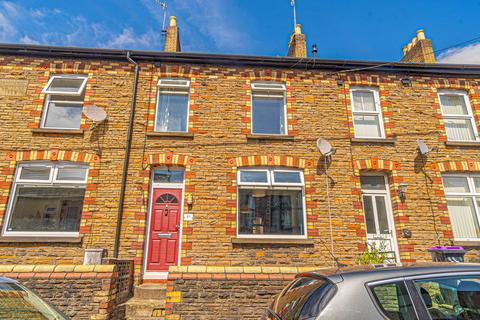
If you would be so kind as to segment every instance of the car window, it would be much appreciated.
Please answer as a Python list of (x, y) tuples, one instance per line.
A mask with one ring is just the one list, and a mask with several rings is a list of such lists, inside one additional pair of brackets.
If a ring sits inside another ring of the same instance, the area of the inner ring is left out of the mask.
[(331, 282), (326, 279), (305, 277), (300, 277), (291, 282), (278, 298), (273, 305), (273, 311), (280, 316), (282, 320), (306, 320), (315, 319), (322, 310), (325, 304), (334, 293), (335, 291), (335, 287)]
[(19, 284), (7, 282), (0, 282), (0, 319), (18, 319), (41, 320), (65, 320), (67, 319), (57, 312), (32, 292)]
[(451, 277), (447, 277), (424, 279), (414, 281), (415, 286), (423, 301), (430, 315), (433, 320), (440, 319), (451, 320), (449, 319), (461, 320), (480, 319), (480, 276), (455, 276)]
[(416, 320), (417, 318), (409, 294), (403, 281), (398, 281), (398, 282), (376, 285), (371, 287), (373, 294), (378, 305), (385, 315), (392, 320)]

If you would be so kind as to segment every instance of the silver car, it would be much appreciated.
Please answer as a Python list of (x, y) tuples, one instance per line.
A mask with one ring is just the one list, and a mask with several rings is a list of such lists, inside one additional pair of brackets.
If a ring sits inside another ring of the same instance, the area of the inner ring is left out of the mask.
[(50, 305), (44, 301), (27, 288), (16, 281), (8, 278), (0, 277), (0, 319), (52, 320), (69, 320), (66, 316), (62, 314)]
[(267, 312), (266, 318), (273, 320), (363, 319), (370, 320), (382, 319), (403, 320), (451, 319), (456, 320), (480, 320), (480, 264), (452, 263), (431, 263), (429, 264), (415, 264), (400, 266), (368, 266), (304, 273), (299, 275), (275, 298)]

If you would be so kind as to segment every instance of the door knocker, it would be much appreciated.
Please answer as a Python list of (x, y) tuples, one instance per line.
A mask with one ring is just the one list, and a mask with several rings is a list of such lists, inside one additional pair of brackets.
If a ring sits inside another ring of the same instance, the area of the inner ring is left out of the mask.
[(165, 207), (165, 216), (169, 215), (168, 214), (168, 203)]

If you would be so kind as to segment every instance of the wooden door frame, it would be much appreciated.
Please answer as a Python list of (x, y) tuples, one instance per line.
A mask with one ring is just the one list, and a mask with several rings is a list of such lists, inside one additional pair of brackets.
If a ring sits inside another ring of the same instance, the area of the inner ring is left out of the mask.
[[(185, 180), (181, 183), (154, 183), (153, 177), (156, 169), (164, 169), (164, 167), (156, 167), (151, 170), (150, 177), (149, 195), (145, 228), (145, 234), (144, 247), (142, 261), (142, 279), (166, 279), (169, 271), (147, 271), (148, 255), (150, 236), (150, 226), (153, 204), (153, 198), (154, 190), (159, 189), (174, 189), (181, 190), (182, 193), (180, 201), (181, 201), (179, 223), (179, 227), (178, 255), (177, 266), (180, 266), (181, 258), (183, 227), (184, 204), (185, 190)], [(178, 167), (170, 169), (181, 169), (185, 172), (184, 168)]]

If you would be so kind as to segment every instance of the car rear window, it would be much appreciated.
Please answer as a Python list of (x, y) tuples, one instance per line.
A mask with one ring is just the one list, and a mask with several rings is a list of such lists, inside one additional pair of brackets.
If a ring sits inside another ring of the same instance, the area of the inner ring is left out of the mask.
[(313, 319), (320, 314), (326, 304), (335, 291), (335, 287), (331, 282), (326, 279), (321, 278), (299, 277), (290, 283), (287, 287), (277, 299), (274, 304), (274, 311), (284, 320), (304, 320)]

